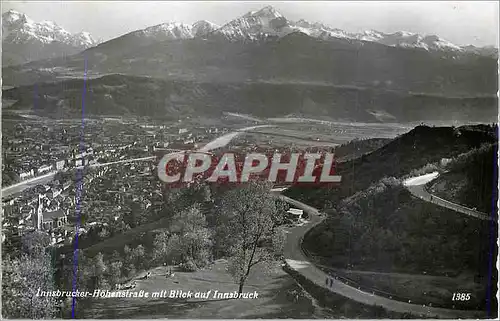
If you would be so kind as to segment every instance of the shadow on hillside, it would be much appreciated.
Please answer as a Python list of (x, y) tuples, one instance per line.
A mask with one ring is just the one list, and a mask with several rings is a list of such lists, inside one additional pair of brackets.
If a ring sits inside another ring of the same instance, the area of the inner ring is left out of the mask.
[(274, 293), (269, 293), (268, 295), (273, 297), (265, 304), (269, 306), (277, 306), (278, 308), (273, 312), (269, 312), (249, 314), (245, 315), (244, 318), (253, 319), (286, 319), (290, 318), (299, 319), (309, 319), (321, 317), (334, 317), (331, 315), (323, 315), (322, 310), (313, 303), (309, 295), (288, 275), (283, 275), (276, 279), (272, 284), (281, 285)]

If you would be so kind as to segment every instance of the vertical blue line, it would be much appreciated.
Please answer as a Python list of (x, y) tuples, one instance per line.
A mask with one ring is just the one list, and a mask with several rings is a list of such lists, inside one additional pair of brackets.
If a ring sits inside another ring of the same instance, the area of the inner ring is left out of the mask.
[(33, 100), (34, 98), (33, 107), (33, 108), (36, 113), (37, 108), (38, 100), (39, 102), (38, 95), (38, 83), (35, 83), (34, 88), (34, 95)]
[[(72, 289), (75, 293), (77, 286), (78, 258), (78, 241), (80, 225), (81, 215), (81, 208), (80, 204), (83, 184), (82, 176), (83, 176), (83, 168), (77, 168), (77, 185), (75, 205), (76, 205), (76, 222), (75, 241), (73, 257), (73, 284)], [(83, 80), (82, 103), (82, 114), (80, 136), (80, 154), (84, 153), (84, 128), (85, 106), (86, 83), (87, 81), (87, 59), (84, 55), (84, 73)], [(76, 299), (75, 295), (72, 299), (72, 317), (74, 320), (75, 316)]]
[[(488, 281), (486, 299), (486, 304), (487, 316), (491, 318), (491, 300), (493, 268), (493, 255), (497, 238), (495, 236), (495, 225), (499, 223), (497, 223), (496, 214), (498, 179), (497, 177), (498, 173), (498, 149), (497, 145), (493, 145), (494, 162), (493, 171), (492, 201), (492, 208), (490, 226), (490, 246), (489, 250), (488, 271)], [(495, 125), (495, 138), (498, 142), (498, 125)]]

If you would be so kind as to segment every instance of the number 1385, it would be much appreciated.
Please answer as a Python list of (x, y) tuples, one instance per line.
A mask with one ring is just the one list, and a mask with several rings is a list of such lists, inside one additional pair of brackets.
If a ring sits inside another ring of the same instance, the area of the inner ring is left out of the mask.
[(471, 296), (471, 294), (469, 293), (453, 293), (452, 301), (466, 301), (470, 300)]

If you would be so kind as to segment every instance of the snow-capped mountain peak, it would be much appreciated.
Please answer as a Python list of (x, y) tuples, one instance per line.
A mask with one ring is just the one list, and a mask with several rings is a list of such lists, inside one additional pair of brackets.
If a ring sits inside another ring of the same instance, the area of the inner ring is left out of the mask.
[(257, 11), (251, 11), (244, 15), (243, 17), (257, 17), (270, 19), (274, 19), (283, 17), (282, 15), (271, 6), (266, 6), (261, 9)]
[(289, 32), (287, 30), (289, 26), (289, 22), (278, 12), (271, 6), (267, 6), (257, 11), (251, 11), (242, 16), (227, 23), (217, 30), (216, 33), (230, 40), (240, 40), (245, 39), (253, 40), (272, 35), (276, 35), (281, 36)]
[(91, 37), (89, 33), (84, 33), (72, 34), (54, 22), (50, 21), (35, 22), (25, 14), (12, 10), (10, 10), (2, 14), (2, 40), (4, 43), (14, 43), (18, 44), (29, 43), (39, 43), (43, 45), (49, 44), (53, 42), (59, 42), (64, 44), (81, 48), (87, 48), (96, 44), (96, 41)]
[(196, 22), (192, 25), (182, 23), (178, 22), (168, 22), (149, 27), (132, 33), (138, 35), (143, 35), (149, 38), (157, 39), (156, 41), (172, 40), (177, 39), (188, 39), (196, 37), (200, 37), (209, 34), (220, 27), (215, 24), (205, 20), (201, 20)]
[(291, 23), (291, 28), (309, 35), (315, 37), (324, 39), (331, 38), (351, 38), (350, 34), (340, 29), (332, 28), (321, 23), (316, 22), (312, 23), (303, 19), (301, 19), (296, 22)]
[(87, 47), (91, 47), (91, 46), (95, 45), (96, 41), (90, 34), (91, 33), (83, 31), (74, 35), (73, 37), (76, 41), (77, 44), (82, 44)]
[(375, 30), (366, 30), (357, 37), (359, 40), (376, 42), (383, 38), (384, 38), (384, 34)]
[(416, 34), (411, 32), (405, 31), (399, 31), (394, 33), (395, 36), (404, 37), (411, 37), (416, 35)]
[(149, 37), (165, 37), (171, 39), (184, 39), (192, 37), (191, 26), (183, 23), (175, 22), (168, 22), (149, 27), (145, 29), (141, 30), (141, 33)]
[(195, 22), (192, 26), (192, 33), (194, 37), (199, 37), (207, 35), (211, 33), (220, 28), (220, 26), (206, 20), (202, 20)]
[[(342, 38), (357, 41), (374, 42), (389, 46), (413, 48), (428, 50), (462, 51), (491, 54), (495, 52), (495, 48), (482, 49), (473, 47), (461, 47), (434, 35), (421, 35), (413, 32), (401, 31), (386, 33), (374, 30), (369, 30), (359, 33), (352, 33), (317, 22), (312, 22), (302, 19), (295, 21), (289, 20), (271, 6), (266, 6), (258, 10), (249, 12), (221, 26), (205, 20), (198, 21), (191, 25), (178, 22), (167, 22), (132, 32), (121, 37), (121, 39), (130, 37), (132, 46), (139, 37), (141, 46), (161, 41), (177, 39), (203, 38), (210, 36), (221, 37), (226, 40), (232, 41), (236, 40), (253, 41), (270, 37), (279, 38), (291, 33), (300, 32), (311, 37), (327, 40)], [(62, 43), (79, 50), (94, 46), (98, 43), (88, 32), (70, 33), (54, 22), (50, 21), (35, 22), (26, 15), (14, 10), (10, 10), (2, 14), (3, 44), (39, 44), (43, 46), (54, 43)]]
[(30, 61), (57, 57), (65, 55), (75, 54), (87, 48), (95, 46), (97, 43), (88, 32), (82, 32), (74, 34), (66, 30), (53, 21), (46, 21), (36, 22), (29, 18), (26, 14), (13, 10), (2, 13), (2, 47), (3, 51), (2, 60), (3, 65), (12, 65), (25, 63)]
[(281, 37), (294, 32), (301, 32), (312, 37), (319, 38), (325, 40), (338, 38), (362, 41), (375, 42), (389, 46), (394, 46), (412, 48), (418, 48), (426, 50), (437, 50), (464, 51), (465, 49), (439, 37), (434, 35), (422, 35), (408, 31), (399, 31), (391, 33), (386, 33), (374, 30), (369, 30), (359, 33), (352, 33), (317, 22), (312, 22), (302, 19), (295, 21), (291, 21), (287, 19), (272, 6), (266, 6), (258, 10), (249, 12), (227, 23), (221, 27), (205, 20), (198, 21), (191, 26), (186, 26), (178, 27), (182, 24), (176, 26), (184, 31), (178, 31), (179, 36), (174, 36), (168, 37), (173, 39), (184, 38), (203, 37), (209, 35), (217, 35), (229, 40), (256, 40), (266, 38), (270, 36)]
[(23, 24), (28, 23), (30, 24), (35, 23), (24, 14), (14, 10), (11, 9), (6, 12), (2, 14), (2, 24), (10, 25), (15, 24)]
[(288, 20), (271, 6), (267, 6), (257, 11), (251, 11), (238, 18), (231, 21), (215, 31), (215, 34), (221, 35), (228, 40), (253, 40), (260, 39), (270, 36), (274, 36), (281, 37), (293, 32), (301, 32), (310, 36), (326, 40), (335, 38), (339, 38), (373, 42), (377, 42), (386, 45), (393, 46), (419, 48), (427, 50), (462, 50), (459, 46), (453, 44), (436, 36), (423, 36), (412, 32), (404, 31), (400, 31), (388, 34), (374, 30), (370, 30), (360, 33), (350, 33), (337, 28), (333, 28), (322, 23), (315, 22), (311, 22), (301, 19), (295, 22)]
[(59, 27), (56, 23), (52, 21), (45, 20), (39, 23), (42, 25), (46, 25), (45, 26), (56, 28)]
[(326, 30), (328, 29), (332, 29), (321, 23), (316, 22), (312, 23), (306, 20), (302, 19), (301, 19), (294, 23), (297, 27), (298, 26), (305, 28), (313, 28)]
[(385, 45), (412, 48), (419, 48), (427, 50), (441, 50), (462, 51), (461, 47), (454, 44), (435, 35), (422, 35), (412, 32), (400, 31), (389, 34), (387, 34), (375, 31), (368, 31), (357, 37), (357, 39), (367, 41), (377, 42)]

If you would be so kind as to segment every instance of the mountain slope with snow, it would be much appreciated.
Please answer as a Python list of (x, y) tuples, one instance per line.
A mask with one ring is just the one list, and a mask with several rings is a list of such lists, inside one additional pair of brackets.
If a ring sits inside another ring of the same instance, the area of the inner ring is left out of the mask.
[(485, 53), (492, 54), (492, 49), (483, 50), (472, 46), (462, 47), (452, 43), (435, 35), (421, 35), (414, 33), (402, 31), (389, 34), (373, 30), (366, 31), (362, 33), (350, 33), (340, 29), (330, 27), (320, 23), (312, 23), (302, 19), (296, 22), (288, 20), (271, 6), (267, 6), (258, 11), (252, 11), (240, 17), (229, 22), (213, 33), (216, 35), (221, 36), (229, 40), (256, 40), (272, 36), (282, 37), (293, 32), (301, 32), (315, 38), (319, 38), (324, 40), (335, 39), (349, 39), (353, 40), (375, 42), (389, 46), (394, 46), (410, 48), (418, 48), (426, 50), (436, 50), (460, 52), (473, 52), (479, 54)]
[(2, 69), (4, 84), (11, 86), (27, 85), (39, 82), (81, 77), (85, 65), (95, 76), (115, 73), (173, 79), (185, 79), (210, 82), (241, 82), (284, 83), (291, 82), (332, 84), (338, 86), (350, 86), (402, 92), (423, 93), (461, 97), (490, 95), (498, 89), (497, 61), (493, 56), (496, 48), (479, 49), (475, 47), (458, 47), (435, 36), (423, 36), (408, 32), (388, 34), (372, 30), (357, 34), (350, 33), (321, 24), (308, 22), (304, 20), (290, 21), (271, 7), (266, 7), (258, 11), (250, 12), (220, 27), (207, 21), (199, 21), (191, 25), (173, 22), (160, 24), (126, 34), (72, 56), (33, 62), (27, 65), (10, 67)]
[(273, 8), (269, 6), (267, 6), (258, 11), (251, 11), (239, 18), (233, 20), (216, 30), (214, 34), (225, 38), (229, 40), (255, 40), (270, 35), (275, 35), (282, 36), (292, 31), (286, 18), (285, 18)]
[(356, 34), (355, 37), (360, 40), (371, 41), (390, 46), (396, 46), (412, 48), (419, 48), (427, 50), (440, 50), (463, 51), (463, 48), (439, 37), (434, 35), (423, 36), (418, 34), (402, 31), (390, 34), (387, 34), (375, 31), (370, 31), (362, 34)]
[(49, 21), (35, 22), (26, 15), (13, 10), (10, 10), (2, 14), (2, 37), (3, 57), (2, 61), (3, 65), (19, 64), (35, 60), (43, 59), (73, 54), (97, 44), (97, 41), (87, 32), (82, 32), (75, 34), (70, 33), (60, 26), (53, 22)]
[(196, 38), (202, 38), (211, 33), (219, 28), (219, 26), (210, 22), (205, 20), (201, 20), (191, 25), (177, 22), (167, 22), (131, 32), (105, 42), (93, 48), (93, 54), (101, 55), (116, 51), (122, 52), (130, 48), (135, 48), (169, 40), (182, 40)]
[(205, 20), (201, 20), (196, 22), (192, 25), (192, 35), (195, 37), (204, 37), (213, 32), (219, 28), (219, 26), (211, 22)]
[(302, 19), (296, 22), (288, 20), (271, 6), (267, 6), (258, 11), (251, 11), (239, 18), (232, 20), (213, 33), (228, 40), (256, 40), (271, 37), (282, 37), (295, 32), (300, 32), (312, 37), (323, 39), (336, 38), (354, 38), (346, 32), (342, 30), (328, 27), (320, 23), (311, 23)]
[(205, 20), (198, 21), (191, 25), (177, 22), (167, 22), (131, 32), (103, 43), (96, 47), (97, 43), (87, 32), (72, 34), (62, 28), (55, 23), (46, 21), (37, 23), (28, 18), (25, 14), (10, 10), (2, 15), (3, 47), (3, 65), (19, 64), (24, 62), (73, 54), (91, 47), (95, 47), (95, 52), (104, 59), (109, 54), (120, 53), (141, 46), (145, 46), (169, 40), (180, 40), (198, 38), (222, 39), (224, 41), (257, 41), (270, 38), (280, 38), (292, 33), (301, 32), (311, 37), (326, 40), (342, 39), (362, 44), (362, 42), (374, 42), (393, 47), (414, 48), (429, 51), (442, 51), (454, 53), (463, 53), (496, 57), (499, 49), (490, 47), (459, 46), (434, 35), (421, 35), (414, 33), (402, 31), (391, 33), (385, 33), (374, 30), (370, 30), (360, 33), (352, 33), (317, 22), (311, 22), (301, 19), (297, 21), (289, 20), (271, 6), (266, 6), (257, 11), (251, 11), (221, 26), (215, 24)]

